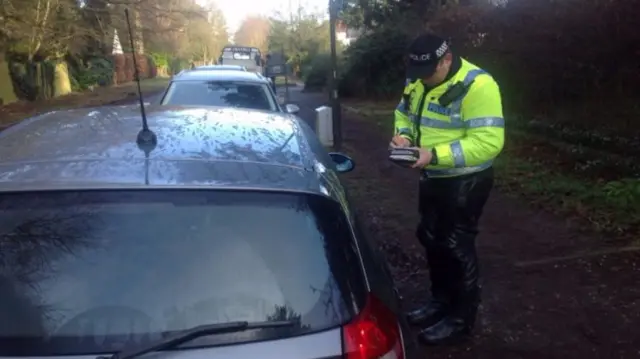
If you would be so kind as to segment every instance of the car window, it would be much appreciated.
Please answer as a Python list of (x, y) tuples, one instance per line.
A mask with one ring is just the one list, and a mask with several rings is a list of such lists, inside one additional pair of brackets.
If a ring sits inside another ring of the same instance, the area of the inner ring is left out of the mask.
[(249, 53), (234, 53), (233, 56), (234, 59), (241, 60), (247, 60), (251, 59), (251, 54)]
[(237, 321), (254, 321), (299, 319), (300, 325), (273, 333), (268, 330), (209, 336), (190, 342), (186, 346), (209, 345), (291, 336), (341, 325), (352, 317), (354, 300), (366, 295), (349, 225), (336, 203), (324, 197), (300, 194), (217, 191), (165, 191), (113, 191), (40, 193), (3, 195), (0, 199), (0, 356), (72, 355), (111, 351), (199, 325)]
[(187, 81), (174, 81), (170, 85), (162, 102), (163, 105), (211, 106), (232, 107), (261, 110), (274, 111), (278, 110), (276, 101), (272, 97), (268, 85), (259, 83), (223, 82)]

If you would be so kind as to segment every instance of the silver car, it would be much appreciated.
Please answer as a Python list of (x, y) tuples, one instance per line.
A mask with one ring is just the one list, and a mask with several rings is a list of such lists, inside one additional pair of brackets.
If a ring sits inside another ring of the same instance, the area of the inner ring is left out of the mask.
[(117, 107), (53, 112), (29, 119), (0, 133), (0, 358), (135, 359), (153, 351), (154, 358), (191, 359), (251, 359), (260, 357), (284, 359), (348, 358), (352, 359), (411, 358), (415, 347), (400, 312), (399, 298), (383, 256), (365, 234), (337, 174), (352, 171), (356, 163), (341, 153), (327, 153), (309, 126), (286, 115), (241, 109), (158, 106), (147, 108), (148, 126), (155, 134), (148, 143), (136, 143), (136, 134), (141, 127), (138, 106)]
[(245, 66), (235, 65), (201, 65), (203, 66), (198, 66), (191, 70), (201, 71), (204, 70), (206, 71), (215, 70), (228, 71), (226, 70), (240, 71), (244, 71), (246, 72), (247, 70)]
[(217, 70), (190, 70), (177, 75), (171, 79), (170, 83), (161, 99), (160, 104), (165, 105), (233, 107), (292, 114), (298, 113), (300, 109), (296, 104), (285, 104), (282, 108), (270, 79), (259, 74), (251, 72), (230, 70), (221, 71)]

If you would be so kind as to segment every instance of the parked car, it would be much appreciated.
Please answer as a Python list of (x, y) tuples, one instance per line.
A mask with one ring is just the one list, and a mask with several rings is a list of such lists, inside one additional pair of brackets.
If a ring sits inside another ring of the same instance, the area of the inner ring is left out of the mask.
[(230, 108), (195, 108), (176, 106), (152, 106), (146, 109), (149, 127), (155, 134), (156, 144), (137, 145), (136, 134), (140, 128), (138, 106), (122, 106), (50, 112), (23, 122), (0, 133), (0, 257), (0, 357), (35, 357), (80, 358), (118, 353), (114, 358), (133, 359), (152, 351), (170, 350), (173, 359), (278, 357), (282, 359), (327, 358), (412, 358), (413, 342), (400, 312), (400, 303), (385, 260), (364, 234), (338, 175), (352, 171), (356, 163), (344, 153), (327, 153), (308, 124), (282, 114)]
[(250, 72), (229, 70), (222, 71), (212, 70), (184, 71), (173, 77), (161, 99), (160, 104), (164, 105), (236, 107), (274, 112), (294, 114), (299, 112), (299, 107), (294, 104), (286, 104), (282, 107), (269, 79), (259, 74)]
[[(194, 70), (229, 70), (248, 71), (246, 67), (245, 66), (235, 65), (203, 65), (205, 66), (200, 66), (195, 68)], [(268, 77), (264, 77), (261, 73), (257, 73), (258, 75), (262, 76), (268, 80), (274, 92), (276, 91), (276, 87), (274, 79)]]
[(192, 70), (200, 71), (205, 70), (205, 71), (214, 70), (220, 70), (224, 71), (227, 70), (244, 71), (246, 72), (247, 70), (245, 66), (237, 65), (202, 65), (204, 66), (199, 66)]

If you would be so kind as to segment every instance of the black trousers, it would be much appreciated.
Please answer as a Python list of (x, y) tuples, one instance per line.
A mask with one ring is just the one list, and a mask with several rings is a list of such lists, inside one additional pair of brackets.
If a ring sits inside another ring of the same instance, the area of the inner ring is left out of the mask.
[(493, 167), (479, 172), (452, 178), (421, 178), (419, 190), (419, 210), (421, 218), (417, 231), (417, 237), (426, 250), (431, 282), (432, 300), (444, 307), (449, 314), (460, 318), (473, 327), (480, 299), (479, 272), (475, 241), (478, 231), (478, 222), (493, 185)]

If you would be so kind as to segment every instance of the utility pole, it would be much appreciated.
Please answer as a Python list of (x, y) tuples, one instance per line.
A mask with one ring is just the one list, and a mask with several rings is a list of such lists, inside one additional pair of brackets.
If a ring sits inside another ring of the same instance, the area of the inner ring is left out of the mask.
[[(289, 82), (288, 84), (289, 69), (289, 65), (290, 64), (285, 61), (283, 61), (283, 67), (285, 87), (285, 103), (290, 103)], [(282, 53), (282, 59), (285, 59), (285, 53), (283, 48)]]
[(334, 145), (336, 150), (340, 150), (342, 145), (342, 134), (341, 105), (338, 97), (337, 64), (336, 33), (336, 26), (338, 14), (341, 7), (342, 0), (329, 0), (330, 39), (331, 57), (331, 73), (329, 77), (330, 103), (332, 110), (332, 114)]

